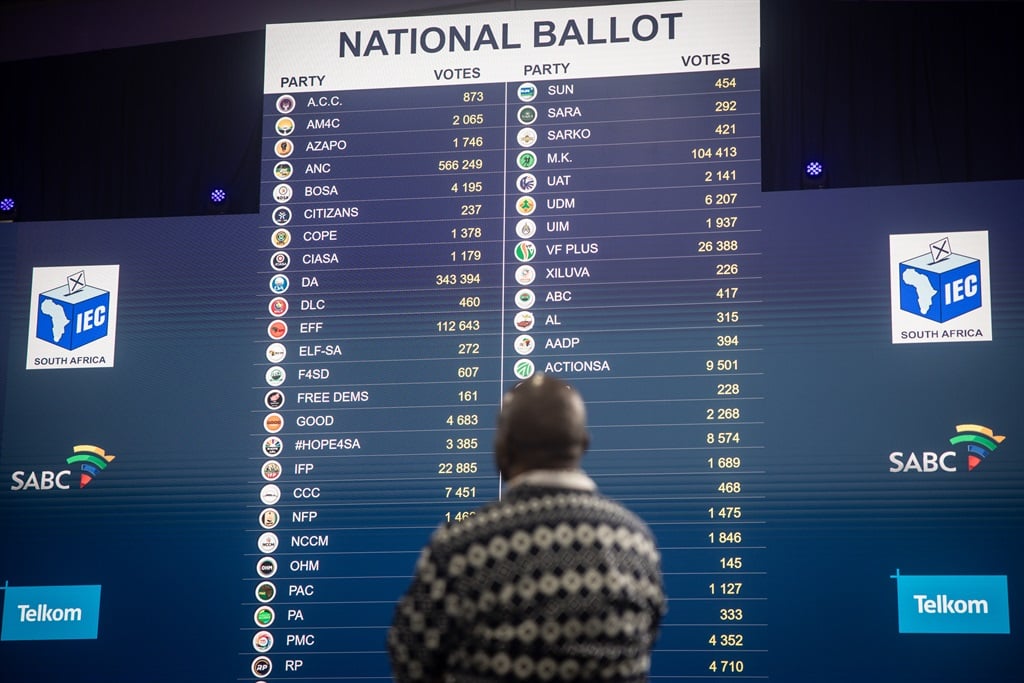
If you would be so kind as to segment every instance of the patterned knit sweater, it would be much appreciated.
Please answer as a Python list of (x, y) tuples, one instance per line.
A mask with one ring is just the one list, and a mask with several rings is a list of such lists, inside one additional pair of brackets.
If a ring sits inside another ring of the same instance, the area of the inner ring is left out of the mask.
[(646, 681), (650, 663), (649, 656), (665, 607), (659, 555), (651, 532), (637, 516), (596, 492), (591, 481), (581, 473), (571, 473), (568, 481), (547, 475), (511, 488), (502, 500), (485, 506), (464, 522), (437, 529), (420, 556), (412, 585), (397, 606), (388, 641), (395, 681), (449, 681), (455, 683), (546, 681)]

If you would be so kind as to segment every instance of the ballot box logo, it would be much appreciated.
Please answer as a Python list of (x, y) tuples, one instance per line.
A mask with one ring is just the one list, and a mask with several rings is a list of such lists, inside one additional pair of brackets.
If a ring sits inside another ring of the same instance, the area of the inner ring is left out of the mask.
[(112, 367), (114, 362), (119, 266), (115, 265), (93, 266), (39, 267), (33, 269), (26, 369), (55, 369)]
[(901, 309), (937, 322), (944, 322), (981, 307), (980, 259), (952, 253), (949, 237), (944, 237), (928, 245), (930, 252), (902, 262), (899, 267), (901, 288), (900, 305)]
[(967, 232), (890, 235), (892, 343), (907, 343), (987, 341), (992, 339), (988, 259), (988, 233), (984, 231)]

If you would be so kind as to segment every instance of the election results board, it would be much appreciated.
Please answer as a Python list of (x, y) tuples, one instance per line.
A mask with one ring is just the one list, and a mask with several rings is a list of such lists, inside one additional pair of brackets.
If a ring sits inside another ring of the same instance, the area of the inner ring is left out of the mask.
[[(666, 623), (655, 673), (765, 675), (764, 546), (758, 509), (763, 498), (762, 226), (759, 211), (760, 163), (759, 20), (757, 3), (671, 2), (594, 8), (278, 25), (267, 27), (260, 226), (262, 328), (252, 372), (251, 488), (240, 669), (260, 678), (365, 679), (386, 673), (385, 631), (423, 543), (437, 525), (459, 522), (501, 491), (491, 454), (493, 425), (502, 393), (538, 371), (571, 381), (587, 400), (594, 445), (585, 465), (603, 492), (621, 500), (645, 518), (660, 539), (669, 599), (681, 606)], [(724, 630), (724, 641), (745, 643), (743, 653), (709, 654), (707, 640)]]
[[(262, 403), (269, 389), (265, 255), (257, 250), (257, 215), (28, 223), (7, 226), (13, 248), (0, 256), (0, 273), (9, 293), (0, 305), (0, 340), (6, 345), (2, 446), (0, 446), (0, 657), (4, 681), (179, 681), (184, 672), (211, 681), (302, 680), (300, 670), (329, 659), (337, 669), (324, 677), (343, 680), (387, 680), (386, 625), (439, 510), (397, 478), (414, 454), (390, 458), (363, 476), (314, 477), (328, 443), (282, 436), (279, 451), (260, 426), (252, 437), (254, 392)], [(684, 548), (672, 537), (671, 515), (687, 509), (649, 453), (658, 430), (636, 429), (610, 475), (606, 442), (620, 426), (594, 426), (594, 452), (584, 462), (605, 489), (650, 520), (665, 558), (669, 611), (653, 654), (655, 681), (733, 678), (800, 682), (1015, 680), (1021, 653), (1024, 463), (1019, 436), (1019, 394), (1024, 379), (1024, 272), (1016, 264), (1024, 244), (1019, 203), (1024, 181), (760, 194), (765, 241), (763, 368), (766, 377), (761, 473), (742, 481), (753, 492), (723, 493), (703, 513), (731, 507), (743, 540), (712, 557), (738, 558), (727, 575), (701, 566), (709, 552), (703, 540)], [(974, 309), (938, 323), (922, 315), (918, 287), (902, 292), (903, 272), (934, 273), (936, 317), (948, 304)], [(706, 629), (703, 643), (692, 644), (702, 672), (677, 666), (682, 633)], [(334, 505), (381, 477), (400, 483), (337, 514)], [(458, 474), (458, 461), (490, 468), (488, 453), (477, 458), (430, 458), (439, 479)], [(706, 460), (674, 485), (692, 491), (708, 476), (719, 478)], [(762, 662), (764, 674), (720, 672), (722, 661)], [(350, 434), (346, 465), (355, 466), (366, 436)], [(73, 295), (66, 327), (53, 306), (45, 305)], [(921, 262), (934, 244), (959, 256)], [(253, 660), (267, 655), (273, 673), (253, 676)], [(271, 494), (303, 503), (285, 516)], [(53, 343), (58, 331), (73, 333), (70, 350)], [(707, 575), (702, 594), (680, 588)], [(391, 510), (420, 506), (423, 521)], [(263, 462), (314, 464), (263, 470)], [(437, 462), (453, 462), (453, 474), (437, 474)], [(480, 416), (488, 438), (494, 413)], [(746, 620), (753, 603), (764, 622)]]
[(161, 681), (390, 680), (385, 634), (423, 544), (438, 525), (457, 524), (502, 492), (490, 451), (501, 394), (534, 371), (559, 375), (580, 389), (588, 405), (593, 445), (583, 464), (604, 492), (642, 515), (658, 538), (669, 605), (652, 658), (652, 680), (899, 681), (1015, 680), (1021, 664), (1024, 492), (1019, 396), (1024, 377), (1024, 238), (1019, 209), (1022, 181), (761, 193), (756, 8), (744, 3), (681, 3), (269, 27), (263, 119), (263, 205), (257, 215), (6, 224), (9, 248), (0, 255), (0, 353), (6, 356), (0, 442), (0, 680)]

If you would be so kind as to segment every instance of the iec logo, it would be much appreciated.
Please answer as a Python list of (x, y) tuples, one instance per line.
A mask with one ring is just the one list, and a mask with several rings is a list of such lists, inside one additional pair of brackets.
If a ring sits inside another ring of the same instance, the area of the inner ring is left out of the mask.
[(98, 635), (98, 627), (101, 589), (101, 585), (81, 585), (77, 586), (0, 587), (5, 593), (0, 641), (96, 639)]
[(86, 284), (85, 271), (82, 270), (67, 276), (67, 285), (55, 288), (40, 294), (36, 337), (69, 350), (73, 350), (107, 335), (107, 315), (110, 305), (110, 293)]
[(946, 237), (929, 245), (930, 252), (900, 263), (900, 280), (901, 284), (900, 303), (901, 309), (941, 323), (981, 307), (980, 263), (978, 259), (956, 254), (951, 251), (949, 238)]
[(890, 235), (893, 343), (912, 343), (954, 341), (986, 341), (992, 338), (989, 298), (988, 247), (987, 232), (965, 232), (945, 234)]
[(96, 266), (41, 267), (33, 269), (28, 349), (26, 369), (63, 369), (75, 367), (113, 367), (119, 266)]
[(962, 634), (1010, 634), (1007, 575), (914, 576), (901, 574), (897, 568), (896, 574), (891, 576), (897, 583), (899, 633)]

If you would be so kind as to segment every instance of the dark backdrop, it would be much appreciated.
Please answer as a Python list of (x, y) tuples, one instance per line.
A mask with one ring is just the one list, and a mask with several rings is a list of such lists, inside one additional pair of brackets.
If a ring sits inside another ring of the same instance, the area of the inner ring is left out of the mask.
[[(826, 161), (829, 187), (910, 184), (1020, 178), (1024, 148), (1019, 91), (1024, 53), (1019, 47), (1017, 2), (825, 2), (821, 0), (762, 0), (763, 187), (766, 191), (800, 189), (803, 163), (812, 156)], [(4, 95), (0, 104), (0, 196), (18, 199), (20, 221), (189, 215), (207, 212), (209, 191), (217, 185), (229, 190), (231, 213), (255, 213), (258, 209), (260, 124), (264, 33), (246, 33), (66, 56), (0, 63)]]

